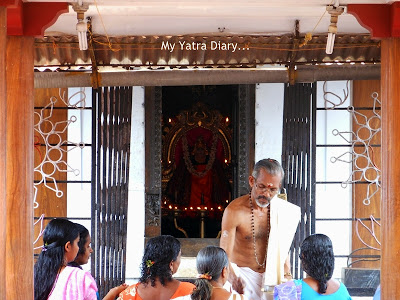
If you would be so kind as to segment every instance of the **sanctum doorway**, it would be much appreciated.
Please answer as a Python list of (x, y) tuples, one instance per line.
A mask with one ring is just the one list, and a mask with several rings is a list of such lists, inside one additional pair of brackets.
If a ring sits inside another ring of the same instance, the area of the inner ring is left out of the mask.
[(177, 237), (196, 238), (214, 238), (219, 236), (220, 226), (223, 211), (226, 205), (231, 201), (232, 181), (232, 138), (233, 92), (231, 86), (196, 86), (194, 87), (167, 87), (163, 89), (163, 121), (162, 130), (163, 134), (162, 149), (162, 234), (170, 234)]
[(145, 228), (146, 238), (161, 234), (170, 234), (181, 239), (184, 253), (196, 255), (198, 250), (206, 244), (219, 244), (218, 240), (223, 210), (229, 202), (239, 196), (248, 192), (248, 175), (254, 163), (254, 117), (255, 85), (216, 85), (208, 86), (147, 87), (145, 95), (146, 123), (146, 204)]

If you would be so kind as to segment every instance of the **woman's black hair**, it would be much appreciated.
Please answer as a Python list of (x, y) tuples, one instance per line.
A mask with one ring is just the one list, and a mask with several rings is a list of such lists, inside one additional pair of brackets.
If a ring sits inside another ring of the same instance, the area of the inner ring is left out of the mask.
[(172, 273), (170, 269), (169, 264), (177, 259), (181, 249), (181, 244), (175, 237), (168, 235), (162, 235), (150, 239), (145, 247), (141, 265), (141, 275), (139, 282), (143, 284), (147, 284), (150, 282), (154, 288), (156, 280), (157, 278), (163, 286), (172, 279)]
[(319, 294), (325, 294), (327, 287), (327, 281), (331, 279), (333, 274), (334, 266), (334, 255), (333, 250), (332, 243), (329, 237), (323, 234), (314, 234), (309, 236), (302, 242), (301, 247), (301, 251), (300, 256), (302, 263), (303, 270), (311, 277), (318, 281), (319, 289)]
[[(76, 226), (79, 232), (80, 239), (78, 243), (79, 249), (77, 256), (85, 254), (86, 249), (85, 246), (86, 243), (89, 236), (89, 232), (87, 228), (84, 226), (78, 223), (75, 223)], [(68, 263), (68, 266), (77, 267), (81, 269), (83, 269), (82, 268), (79, 263), (78, 263), (75, 261), (77, 257), (76, 257), (74, 261)]]
[(222, 271), (224, 267), (228, 267), (229, 261), (226, 252), (222, 248), (215, 246), (208, 246), (201, 249), (198, 254), (196, 260), (197, 270), (199, 274), (205, 277), (209, 275), (209, 278), (202, 278), (196, 279), (195, 284), (196, 287), (191, 296), (191, 300), (210, 300), (212, 293), (212, 286), (210, 283), (211, 280), (217, 280), (221, 275)]
[(43, 236), (43, 241), (44, 245), (41, 253), (40, 254), (34, 267), (34, 300), (47, 300), (52, 290), (60, 270), (64, 264), (65, 244), (68, 242), (73, 243), (79, 235), (79, 232), (75, 224), (65, 219), (54, 219), (49, 222), (44, 231)]

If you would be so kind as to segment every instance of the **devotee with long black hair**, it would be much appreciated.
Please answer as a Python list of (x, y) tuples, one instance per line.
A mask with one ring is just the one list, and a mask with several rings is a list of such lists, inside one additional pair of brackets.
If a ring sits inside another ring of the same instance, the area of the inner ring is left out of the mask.
[(162, 235), (150, 239), (146, 245), (142, 259), (141, 268), (141, 275), (139, 282), (129, 287), (120, 294), (118, 300), (163, 300), (178, 299), (183, 296), (189, 295), (194, 290), (194, 284), (187, 282), (181, 282), (171, 276), (176, 273), (179, 267), (181, 260), (181, 246), (179, 241), (174, 237), (167, 235)]
[(276, 286), (274, 290), (274, 300), (284, 300), (282, 299), (299, 300), (303, 299), (312, 300), (352, 300), (345, 285), (332, 278), (334, 267), (334, 263), (335, 259), (331, 240), (325, 234), (314, 234), (309, 236), (302, 242), (301, 246), (300, 257), (303, 269), (307, 275), (305, 279), (292, 281)]
[(75, 259), (79, 250), (78, 241), (79, 243), (79, 231), (75, 224), (65, 219), (52, 219), (46, 227), (43, 234), (43, 240), (44, 244), (42, 250), (34, 267), (34, 300), (97, 300), (97, 286), (95, 281), (91, 274), (78, 268), (67, 266), (67, 264)]

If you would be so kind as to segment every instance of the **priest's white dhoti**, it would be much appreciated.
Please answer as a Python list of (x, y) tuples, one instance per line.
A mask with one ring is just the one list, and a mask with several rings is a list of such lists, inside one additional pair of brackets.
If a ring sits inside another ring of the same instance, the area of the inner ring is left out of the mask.
[[(240, 277), (243, 281), (245, 283), (244, 294), (249, 300), (265, 300), (262, 290), (264, 273), (260, 273), (253, 270), (247, 267), (240, 267), (235, 264), (231, 262), (231, 266), (235, 272), (236, 276)], [(228, 291), (236, 293), (233, 291), (229, 282), (227, 282), (224, 286)]]

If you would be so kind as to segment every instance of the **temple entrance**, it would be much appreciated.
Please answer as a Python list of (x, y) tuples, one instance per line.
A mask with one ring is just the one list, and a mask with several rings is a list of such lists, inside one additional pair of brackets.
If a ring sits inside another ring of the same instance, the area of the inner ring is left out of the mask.
[(223, 210), (231, 200), (248, 192), (248, 175), (254, 164), (254, 131), (255, 85), (216, 85), (212, 86), (145, 87), (145, 150), (146, 154), (145, 167), (145, 238), (166, 234), (170, 234), (180, 238), (185, 256), (196, 256), (198, 251), (206, 245), (220, 243), (218, 238)]
[(162, 141), (162, 210), (161, 233), (183, 238), (219, 238), (222, 215), (225, 207), (232, 199), (234, 165), (232, 160), (233, 130), (234, 132), (233, 121), (237, 96), (235, 98), (235, 88), (231, 86), (193, 86), (189, 87), (163, 87), (162, 108), (163, 106)]

